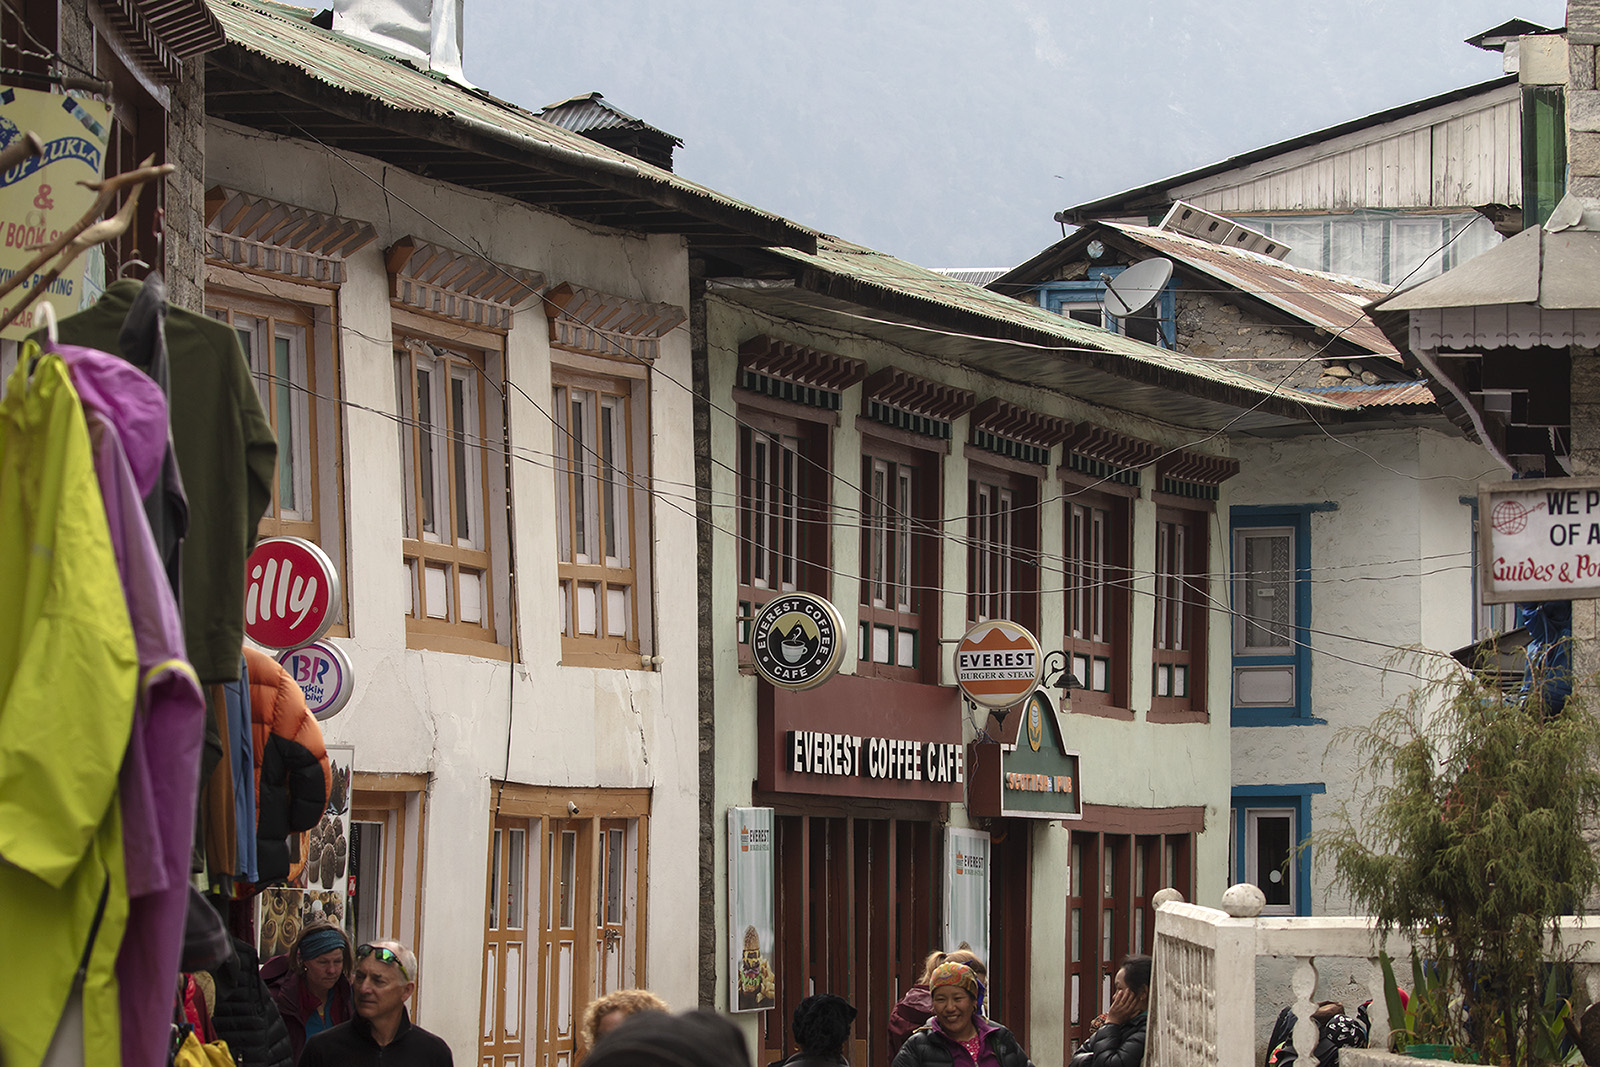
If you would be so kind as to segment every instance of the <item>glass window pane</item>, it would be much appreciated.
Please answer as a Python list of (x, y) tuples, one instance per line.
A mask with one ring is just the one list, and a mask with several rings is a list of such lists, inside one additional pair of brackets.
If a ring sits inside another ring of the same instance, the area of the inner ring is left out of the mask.
[(454, 533), (457, 541), (470, 544), (476, 541), (476, 525), (473, 521), (472, 496), (469, 491), (468, 433), (476, 434), (476, 419), (470, 419), (466, 391), (467, 385), (460, 377), (452, 376), (450, 383), (451, 397), (451, 435), (452, 447), (451, 462), (455, 502)]
[(622, 918), (623, 884), (625, 863), (624, 836), (622, 829), (609, 830), (608, 857), (606, 877), (607, 894), (604, 912), (606, 922), (610, 924), (620, 923)]
[(417, 473), (420, 480), (421, 514), (421, 527), (424, 533), (437, 533), (434, 476), (434, 432), (432, 404), (432, 372), (419, 366), (416, 372), (416, 416), (420, 453)]
[(598, 603), (599, 588), (597, 584), (592, 582), (579, 582), (577, 588), (578, 633), (593, 636), (597, 634)]
[(524, 916), (526, 895), (525, 886), (526, 831), (522, 829), (511, 829), (507, 837), (507, 882), (506, 929), (521, 929), (525, 924)]
[(459, 621), (480, 624), (484, 622), (483, 607), (483, 572), (462, 568), (458, 568), (458, 583), (460, 600), (458, 613)]
[(1255, 849), (1256, 883), (1261, 889), (1269, 906), (1287, 906), (1293, 901), (1290, 880), (1292, 873), (1292, 818), (1289, 814), (1273, 815), (1252, 813), (1256, 840)]
[(1244, 534), (1243, 539), (1243, 602), (1242, 606), (1243, 646), (1246, 650), (1292, 649), (1293, 599), (1292, 539), (1287, 531), (1267, 534)]
[(897, 631), (897, 664), (903, 667), (915, 668), (917, 664), (917, 631), (909, 629), (902, 628)]
[(296, 497), (297, 451), (296, 425), (294, 417), (295, 399), (290, 391), (294, 379), (290, 338), (278, 335), (274, 340), (273, 388), (274, 392), (272, 415), (275, 420), (278, 444), (279, 505), (282, 510), (298, 511)]
[(501, 829), (495, 829), (492, 834), (491, 849), (491, 863), (487, 927), (491, 930), (500, 929), (501, 873), (501, 853), (502, 833)]
[(427, 564), (424, 569), (425, 582), (424, 587), (424, 596), (427, 617), (437, 619), (450, 619), (449, 598), (450, 570), (446, 565)]
[(607, 584), (606, 590), (606, 605), (607, 635), (625, 637), (629, 635), (628, 589)]
[(564, 929), (571, 929), (575, 923), (576, 857), (576, 841), (577, 835), (575, 831), (563, 831), (560, 835), (560, 862), (558, 870), (559, 886), (557, 915), (559, 926)]

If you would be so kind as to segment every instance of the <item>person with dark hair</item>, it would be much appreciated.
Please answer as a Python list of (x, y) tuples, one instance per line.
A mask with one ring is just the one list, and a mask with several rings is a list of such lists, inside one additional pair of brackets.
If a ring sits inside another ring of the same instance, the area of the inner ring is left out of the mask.
[(353, 951), (344, 931), (327, 920), (307, 924), (288, 954), (273, 957), (262, 965), (261, 977), (271, 992), (289, 1034), (295, 1063), (299, 1062), (307, 1039), (352, 1017), (351, 976), (354, 970)]
[(918, 982), (909, 988), (894, 1007), (888, 1020), (889, 1050), (891, 1060), (911, 1033), (928, 1022), (933, 1016), (931, 993), (928, 984), (935, 970), (946, 961), (964, 963), (973, 970), (980, 983), (987, 982), (987, 973), (983, 962), (972, 952), (964, 947), (950, 952), (935, 950), (926, 957), (922, 974)]
[(936, 968), (929, 981), (934, 1013), (929, 1023), (911, 1034), (893, 1060), (892, 1067), (951, 1067), (957, 1065), (979, 1067), (1034, 1067), (1024, 1049), (1008, 1029), (984, 1018), (980, 1012), (984, 991), (983, 984), (967, 964), (947, 961)]
[(1070, 1060), (1070, 1067), (1136, 1067), (1143, 1062), (1146, 1040), (1146, 1028), (1152, 968), (1150, 956), (1134, 955), (1126, 958), (1114, 977), (1112, 1000), (1105, 1012), (1095, 1020), (1096, 1029)]
[(627, 1017), (614, 1029), (599, 1039), (584, 1062), (584, 1067), (751, 1067), (743, 1032), (726, 1018), (707, 1010), (691, 1010), (676, 1014), (654, 1011), (642, 1011)]
[(801, 1051), (771, 1067), (840, 1067), (849, 1063), (844, 1051), (858, 1010), (838, 995), (824, 993), (805, 997), (793, 1012), (793, 1035)]

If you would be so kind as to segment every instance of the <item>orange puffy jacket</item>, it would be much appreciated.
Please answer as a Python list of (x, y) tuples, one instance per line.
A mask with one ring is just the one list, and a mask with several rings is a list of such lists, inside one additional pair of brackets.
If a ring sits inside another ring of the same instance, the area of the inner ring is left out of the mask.
[(309, 710), (303, 694), (286, 669), (265, 653), (247, 647), (244, 651), (248, 671), (255, 766), (257, 814), (257, 857), (260, 884), (284, 880), (292, 874), (288, 838), (316, 826), (324, 812), (333, 780), (321, 727)]

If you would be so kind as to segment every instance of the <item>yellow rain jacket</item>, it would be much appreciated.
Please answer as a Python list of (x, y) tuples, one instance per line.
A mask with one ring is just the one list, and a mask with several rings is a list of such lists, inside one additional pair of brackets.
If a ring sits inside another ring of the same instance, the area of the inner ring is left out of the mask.
[(82, 406), (60, 357), (43, 356), (30, 376), (30, 353), (25, 351), (0, 403), (0, 758), (0, 996), (0, 1052), (7, 1067), (35, 1067), (41, 1062), (82, 964), (85, 1063), (114, 1065), (120, 1062), (119, 1016), (114, 966), (128, 913), (117, 784), (134, 713), (137, 670), (135, 643), (96, 477)]

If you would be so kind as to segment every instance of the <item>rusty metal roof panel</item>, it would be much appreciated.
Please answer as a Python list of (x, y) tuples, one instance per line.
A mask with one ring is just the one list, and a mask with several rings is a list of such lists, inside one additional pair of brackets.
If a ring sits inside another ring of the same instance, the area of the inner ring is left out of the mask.
[(410, 62), (315, 24), (309, 9), (263, 0), (211, 0), (211, 7), (226, 30), (230, 46), (298, 70), (331, 88), (374, 101), (383, 111), (433, 116), (464, 127), (489, 130), (523, 148), (531, 162), (533, 148), (548, 157), (592, 167), (597, 172), (644, 183), (655, 203), (665, 210), (694, 213), (698, 205), (717, 209), (721, 215), (747, 219), (753, 228), (788, 237), (800, 247), (810, 247), (813, 232), (798, 224), (647, 163), (543, 119), (525, 109), (413, 66)]
[(600, 92), (592, 92), (570, 98), (542, 109), (537, 113), (539, 118), (573, 132), (582, 133), (604, 129), (624, 129), (654, 133), (681, 147), (683, 143), (682, 139), (623, 111), (604, 99)]
[(1399, 352), (1367, 314), (1366, 306), (1392, 292), (1390, 288), (1364, 279), (1296, 267), (1251, 251), (1213, 244), (1175, 232), (1134, 225), (1104, 224), (1156, 252), (1217, 280), (1376, 355), (1399, 359)]
[[(986, 319), (1009, 334), (1024, 330), (1038, 337), (1038, 342), (1012, 342), (1026, 363), (1029, 356), (1054, 355), (1071, 357), (1104, 355), (1228, 388), (1321, 411), (1350, 411), (1354, 408), (1340, 399), (1314, 395), (1266, 381), (1203, 359), (1179, 354), (981, 288), (860, 245), (822, 235), (815, 255), (791, 249), (772, 249), (774, 253), (808, 269), (834, 275), (880, 291), (890, 297), (905, 297)], [(926, 329), (925, 333), (932, 342), (939, 330)], [(914, 319), (896, 319), (894, 325), (909, 325)], [(972, 337), (971, 341), (991, 341), (992, 337)], [(970, 356), (964, 361), (978, 365)]]
[(1437, 401), (1427, 382), (1423, 381), (1371, 384), (1346, 384), (1334, 386), (1306, 386), (1304, 391), (1340, 401), (1359, 408), (1380, 407), (1417, 406), (1434, 407)]

